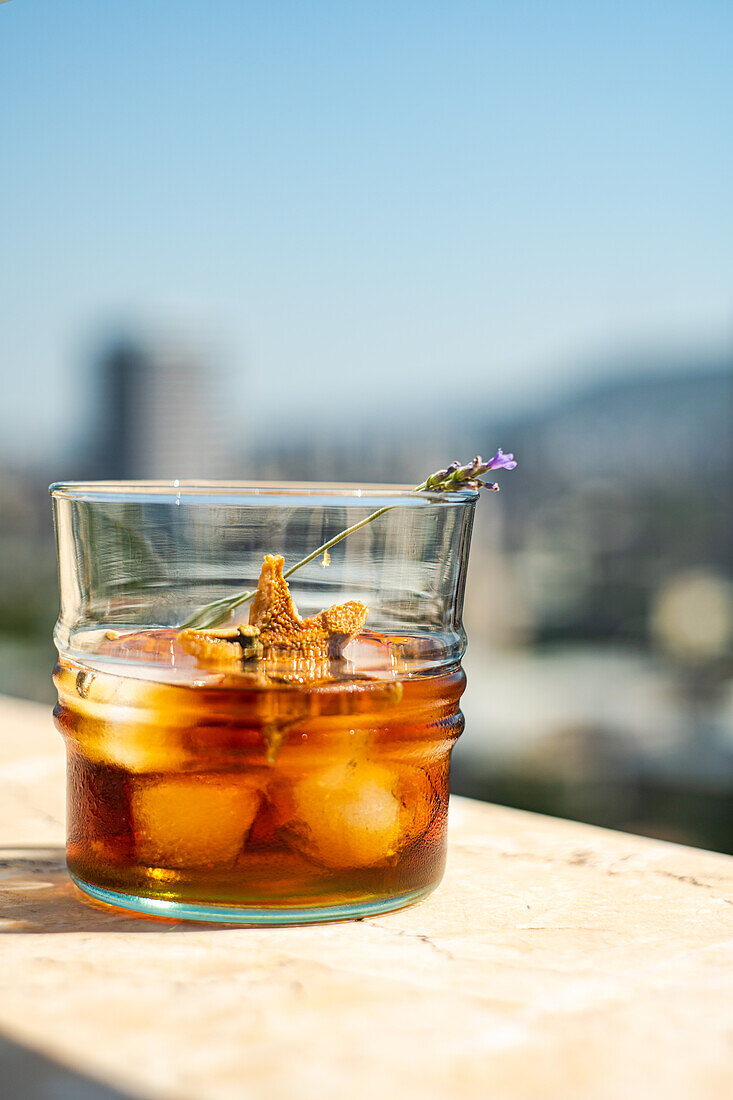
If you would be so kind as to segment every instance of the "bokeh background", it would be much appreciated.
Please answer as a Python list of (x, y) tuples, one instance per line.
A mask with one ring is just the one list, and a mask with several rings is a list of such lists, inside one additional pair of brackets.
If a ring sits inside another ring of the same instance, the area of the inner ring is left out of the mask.
[(726, 0), (546, 2), (211, 0), (207, 3), (13, 0), (0, 4), (0, 303), (0, 692), (51, 702), (52, 626), (58, 608), (48, 482), (68, 478), (161, 476), (416, 481), (452, 459), (513, 449), (521, 464), (479, 508), (467, 602), (467, 731), (455, 753), (455, 790), (475, 796), (733, 852), (733, 239), (732, 6)]

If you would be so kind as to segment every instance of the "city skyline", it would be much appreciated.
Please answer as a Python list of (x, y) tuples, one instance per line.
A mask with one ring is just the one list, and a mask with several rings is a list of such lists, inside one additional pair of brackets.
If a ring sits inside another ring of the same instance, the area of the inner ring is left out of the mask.
[[(437, 407), (429, 395), (417, 394), (408, 406), (374, 409), (361, 402), (356, 419), (345, 416), (280, 424), (272, 431), (264, 415), (243, 430), (236, 405), (232, 405), (221, 353), (215, 344), (163, 328), (116, 329), (96, 345), (89, 344), (85, 360), (77, 369), (85, 381), (79, 399), (78, 431), (62, 447), (40, 440), (26, 462), (0, 441), (0, 463), (13, 469), (57, 470), (53, 477), (160, 477), (175, 473), (182, 477), (298, 477), (293, 458), (308, 452), (308, 477), (312, 480), (335, 478), (347, 453), (348, 479), (400, 480), (391, 466), (394, 455), (416, 446), (419, 454), (435, 454), (437, 463), (451, 450), (476, 450), (527, 438), (528, 425), (549, 423), (584, 405), (596, 411), (617, 394), (627, 404), (638, 392), (641, 403), (633, 424), (627, 425), (623, 404), (621, 418), (631, 451), (643, 457), (647, 469), (657, 471), (681, 446), (671, 420), (667, 437), (657, 427), (653, 435), (659, 454), (649, 453), (644, 417), (648, 401), (666, 400), (665, 393), (677, 394), (681, 385), (696, 409), (709, 380), (733, 381), (733, 349), (729, 343), (715, 347), (627, 349), (623, 355), (581, 360), (563, 375), (535, 388), (520, 401), (491, 402), (491, 408), (466, 400), (460, 390), (446, 393)], [(587, 443), (588, 476), (598, 467), (599, 438), (596, 431), (579, 428)], [(725, 431), (708, 438), (708, 451), (728, 453)], [(605, 451), (613, 451), (614, 430), (604, 415)], [(695, 413), (690, 413), (688, 435), (694, 444)], [(725, 421), (728, 404), (717, 411)]]

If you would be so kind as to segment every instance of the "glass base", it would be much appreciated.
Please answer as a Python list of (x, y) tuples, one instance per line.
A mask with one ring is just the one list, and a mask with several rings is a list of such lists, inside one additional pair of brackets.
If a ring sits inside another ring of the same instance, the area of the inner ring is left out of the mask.
[(179, 920), (256, 926), (302, 924), (347, 920), (376, 915), (399, 909), (422, 900), (434, 890), (434, 885), (406, 893), (376, 900), (318, 907), (265, 908), (182, 902), (151, 898), (114, 891), (90, 884), (70, 872), (73, 882), (86, 894), (97, 901), (144, 915)]

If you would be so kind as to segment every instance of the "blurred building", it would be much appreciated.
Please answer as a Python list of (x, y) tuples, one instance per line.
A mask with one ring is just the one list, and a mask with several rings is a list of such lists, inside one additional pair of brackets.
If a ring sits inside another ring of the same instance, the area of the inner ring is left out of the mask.
[(140, 340), (124, 337), (111, 342), (102, 352), (98, 362), (99, 424), (88, 476), (111, 480), (134, 478), (216, 478), (227, 474), (228, 442), (223, 429), (221, 379), (204, 351), (188, 342), (169, 339)]

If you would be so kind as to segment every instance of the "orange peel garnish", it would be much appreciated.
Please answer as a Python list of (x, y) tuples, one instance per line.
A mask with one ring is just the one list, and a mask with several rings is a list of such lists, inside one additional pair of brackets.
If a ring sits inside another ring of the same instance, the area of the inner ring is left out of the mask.
[(256, 628), (235, 625), (230, 627), (203, 629), (189, 628), (178, 633), (178, 640), (184, 651), (195, 657), (204, 665), (216, 665), (238, 663), (244, 658), (262, 655)]
[(368, 614), (368, 608), (358, 600), (332, 606), (309, 618), (301, 619), (283, 574), (283, 556), (265, 555), (257, 590), (250, 609), (249, 624), (259, 629), (259, 640), (264, 649), (265, 661), (277, 662), (292, 661), (297, 680), (327, 678), (330, 660), (341, 657), (344, 648), (350, 639), (361, 632)]

